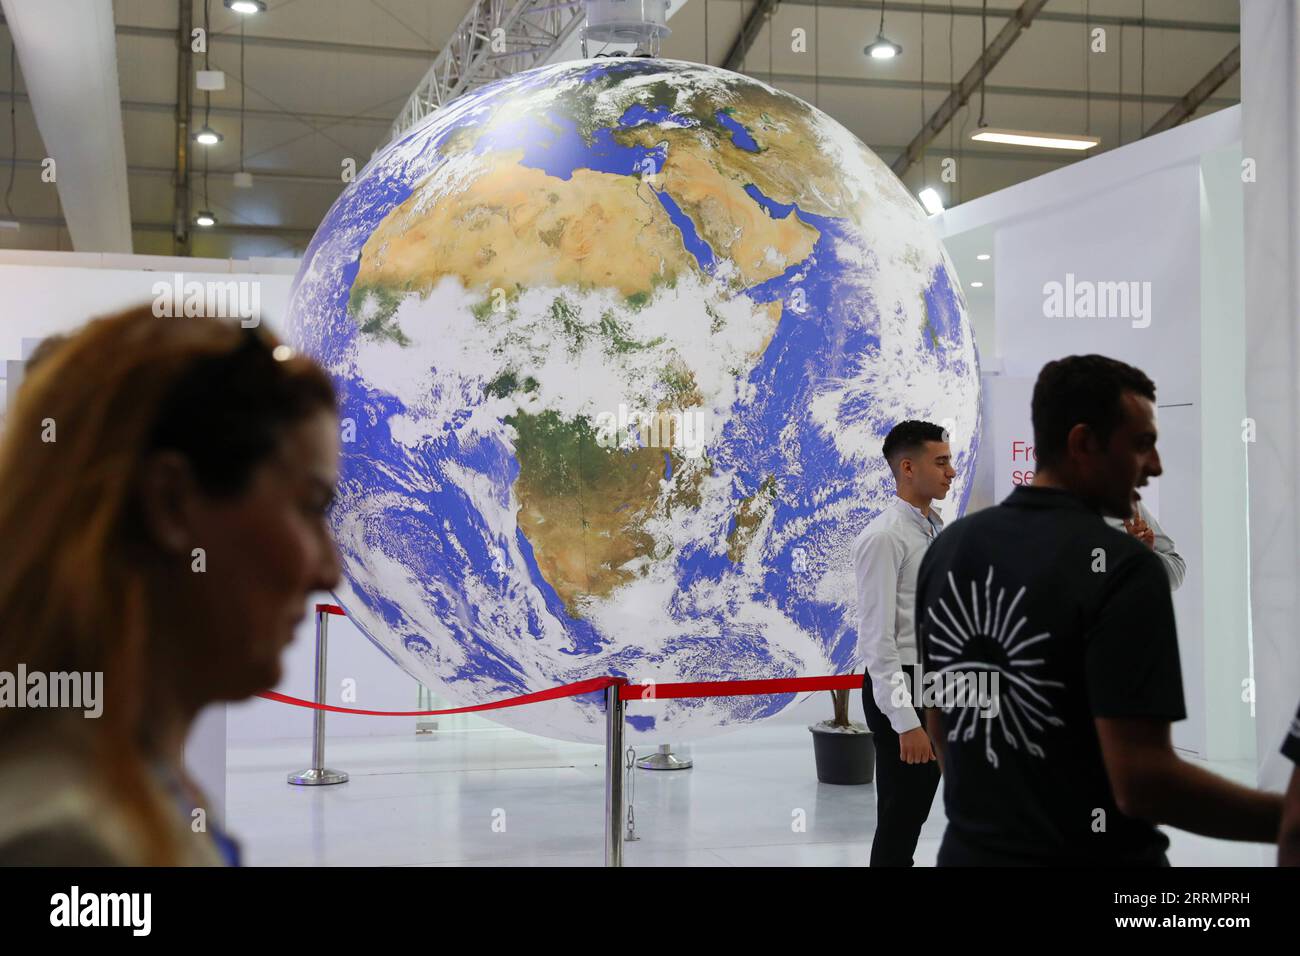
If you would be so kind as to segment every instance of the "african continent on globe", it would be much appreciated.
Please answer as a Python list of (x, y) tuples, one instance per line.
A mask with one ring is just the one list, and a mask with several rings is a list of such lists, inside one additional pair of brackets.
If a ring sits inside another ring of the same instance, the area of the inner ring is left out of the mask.
[[(340, 397), (344, 444), (338, 498), (331, 517), (346, 571), (336, 598), (371, 640), (424, 685), (458, 703), (481, 703), (605, 674), (662, 682), (839, 674), (859, 665), (850, 542), (893, 494), (880, 443), (895, 421), (921, 417), (949, 428), (956, 472), (948, 518), (963, 510), (970, 491), (979, 431), (979, 374), (973, 338), (955, 271), (914, 198), (870, 149), (824, 113), (793, 96), (726, 70), (674, 61), (614, 58), (565, 63), (518, 74), (456, 100), (377, 154), (331, 208), (307, 250), (290, 298), (290, 340), (329, 369)], [(627, 708), (634, 739), (661, 742), (698, 738), (775, 714), (795, 699), (789, 694), (638, 702)], [(554, 738), (602, 740), (603, 703), (590, 696), (491, 712), (494, 720)]]

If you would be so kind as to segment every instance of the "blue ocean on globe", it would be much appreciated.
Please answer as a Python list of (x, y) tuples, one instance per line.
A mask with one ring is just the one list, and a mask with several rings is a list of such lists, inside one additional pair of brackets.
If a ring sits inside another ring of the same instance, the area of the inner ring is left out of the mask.
[[(894, 492), (879, 446), (892, 424), (907, 417), (935, 421), (948, 429), (957, 475), (943, 512), (950, 521), (966, 509), (978, 448), (980, 397), (975, 343), (954, 267), (915, 200), (878, 157), (833, 119), (800, 99), (732, 71), (675, 61), (612, 58), (564, 63), (519, 74), (460, 97), (380, 151), (334, 203), (308, 248), (290, 295), (289, 340), (327, 368), (338, 390), (343, 442), (338, 498), (330, 516), (346, 572), (336, 597), (359, 628), (400, 667), (435, 692), (459, 704), (479, 704), (608, 673), (653, 683), (828, 675), (859, 667), (850, 543)], [(642, 701), (628, 706), (634, 738), (684, 741), (742, 726), (782, 711), (795, 694)], [(553, 738), (602, 740), (602, 703), (593, 695), (491, 712), (492, 719)]]

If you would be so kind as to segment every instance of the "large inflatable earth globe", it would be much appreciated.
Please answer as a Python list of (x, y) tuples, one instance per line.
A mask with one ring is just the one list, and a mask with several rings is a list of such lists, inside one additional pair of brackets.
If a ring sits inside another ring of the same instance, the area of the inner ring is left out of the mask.
[[(979, 376), (973, 336), (955, 271), (914, 198), (869, 149), (827, 115), (793, 96), (731, 71), (680, 62), (614, 57), (565, 63), (518, 74), (458, 99), (378, 153), (332, 206), (307, 250), (290, 297), (290, 340), (329, 369), (340, 397), (344, 444), (338, 498), (331, 517), (346, 572), (336, 598), (364, 633), (410, 675), (454, 703), (478, 704), (607, 673), (661, 683), (844, 673), (858, 665), (851, 540), (893, 495), (880, 444), (895, 421), (920, 417), (948, 427), (957, 473), (946, 517), (962, 512), (971, 488), (979, 429)], [(795, 699), (789, 694), (634, 702), (628, 709), (633, 736), (650, 743), (690, 740), (774, 715)], [(490, 712), (494, 720), (551, 737), (596, 741), (604, 736), (601, 699), (589, 696)]]

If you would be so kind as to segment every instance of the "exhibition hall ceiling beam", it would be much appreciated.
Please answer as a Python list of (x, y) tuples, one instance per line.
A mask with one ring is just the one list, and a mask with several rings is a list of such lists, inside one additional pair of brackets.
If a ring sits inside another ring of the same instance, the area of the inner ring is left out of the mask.
[[(255, 181), (262, 181), (286, 183), (296, 183), (329, 186), (340, 192), (346, 184), (338, 174), (330, 175), (320, 175), (295, 171), (269, 170), (249, 167), (245, 170), (254, 176)], [(131, 175), (170, 177), (174, 171), (165, 167), (132, 165), (127, 168)], [(209, 172), (212, 177), (229, 177), (237, 170), (231, 169), (218, 170), (214, 169)], [(0, 167), (7, 165), (6, 161), (0, 159)], [(19, 160), (20, 166), (31, 162)]]
[(724, 69), (736, 71), (744, 61), (756, 38), (761, 32), (764, 21), (778, 5), (781, 0), (757, 0), (741, 28), (740, 33), (723, 62)]
[[(1120, 16), (1095, 13), (1091, 16), (1080, 13), (1047, 10), (1039, 14), (1036, 19), (1042, 22), (1058, 22), (1094, 26), (1146, 27), (1153, 29), (1195, 31), (1234, 34), (1239, 34), (1239, 23), (1192, 20), (1149, 18), (1144, 20), (1139, 16)], [(786, 6), (819, 6), (824, 9), (837, 8), (879, 13), (881, 5), (877, 0), (779, 0)], [(948, 16), (950, 10), (946, 4), (932, 0), (928, 3), (912, 2), (889, 2), (884, 5), (886, 13), (907, 13)], [(979, 18), (982, 14), (979, 4), (972, 6), (954, 6), (951, 11), (955, 16)], [(1015, 13), (1015, 7), (990, 7), (988, 11), (990, 18), (1001, 19)]]
[[(310, 184), (329, 186), (341, 191), (345, 184), (338, 175), (322, 175), (291, 171), (279, 171), (251, 168), (246, 170), (253, 174), (256, 180)], [(170, 180), (176, 174), (173, 168), (158, 166), (131, 165), (127, 167), (128, 174), (136, 176), (164, 177)], [(11, 166), (21, 169), (38, 169), (42, 166), (38, 160), (24, 159), (11, 160), (7, 159), (0, 159), (0, 169), (6, 169)], [(213, 177), (229, 177), (237, 170), (230, 169), (212, 169), (209, 174)]]
[(1143, 136), (1150, 136), (1171, 128), (1193, 115), (1198, 108), (1209, 99), (1211, 95), (1240, 69), (1240, 45), (1234, 48), (1217, 64), (1190, 90), (1171, 107)]
[(1041, 10), (1048, 0), (1025, 0), (1005, 24), (987, 48), (983, 50), (979, 58), (914, 138), (902, 155), (891, 164), (891, 169), (901, 178), (929, 144), (948, 124)]
[[(247, 47), (262, 47), (342, 54), (350, 54), (389, 58), (414, 58), (426, 61), (439, 52), (436, 48), (424, 48), (314, 40), (247, 34), (243, 39)], [(124, 25), (119, 25), (116, 29), (116, 35), (173, 41), (176, 32), (170, 28)], [(229, 34), (213, 32), (210, 39), (212, 47), (227, 45), (237, 49), (241, 41), (238, 33)]]
[[(312, 227), (303, 228), (287, 226), (231, 223), (219, 223), (213, 226), (203, 228), (203, 235), (215, 234), (236, 236), (302, 238), (309, 239), (315, 235), (316, 229)], [(151, 232), (163, 232), (170, 231), (171, 227), (170, 223), (154, 222), (138, 222), (132, 227), (137, 230)]]
[[(293, 111), (290, 115), (309, 124), (318, 123), (329, 126), (346, 125), (387, 127), (391, 125), (391, 119), (387, 117), (356, 114), (347, 115), (341, 114)], [(129, 112), (155, 112), (172, 114), (175, 109), (175, 103), (140, 101), (122, 101), (122, 110)], [(248, 120), (263, 120), (271, 122), (283, 122), (287, 111), (255, 109), (249, 108), (241, 112)], [(211, 115), (238, 117), (242, 115), (239, 107), (222, 107), (213, 105), (210, 109)], [(17, 99), (21, 101), (26, 98), (20, 95)], [(0, 101), (5, 98), (0, 94)]]
[[(220, 223), (203, 229), (204, 236), (209, 234), (281, 237), (291, 238), (312, 237), (316, 230), (312, 228), (233, 223), (227, 224)], [(67, 228), (67, 223), (64, 217), (17, 217), (13, 220), (23, 225)], [(135, 231), (172, 233), (173, 224), (166, 222), (135, 222), (132, 227)]]
[(124, 139), (119, 98), (118, 73), (111, 4), (61, 0), (38, 3), (1, 0), (46, 155), (54, 160), (55, 183), (73, 245), (77, 251), (131, 253), (132, 245)]
[[(352, 115), (295, 111), (252, 109), (242, 110), (242, 116), (250, 120), (263, 120), (271, 122), (282, 122), (287, 116), (311, 124), (321, 123), (326, 126), (345, 125), (388, 127), (391, 123), (390, 119), (383, 116)], [(122, 109), (131, 112), (173, 112), (176, 105), (169, 103), (158, 103), (142, 101), (123, 101)], [(237, 117), (241, 115), (239, 107), (221, 107), (213, 105), (210, 109), (211, 115)]]
[[(1170, 105), (1181, 102), (1184, 97), (1168, 94), (1099, 91), (1095, 89), (1090, 92), (1081, 89), (985, 84), (987, 94), (1033, 98), (1091, 100), (1097, 102), (1148, 103)], [(772, 72), (757, 70), (756, 77), (775, 85), (810, 84), (901, 90), (951, 91), (952, 87), (946, 82), (861, 77)], [(1222, 107), (1231, 106), (1239, 102), (1236, 98), (1216, 98), (1204, 100), (1209, 104)]]

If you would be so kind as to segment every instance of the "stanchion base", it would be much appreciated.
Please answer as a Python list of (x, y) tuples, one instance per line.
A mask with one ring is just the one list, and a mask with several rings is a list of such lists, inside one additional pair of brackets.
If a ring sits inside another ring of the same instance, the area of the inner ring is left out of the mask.
[(690, 769), (693, 765), (693, 761), (688, 758), (681, 758), (674, 754), (665, 746), (661, 746), (658, 752), (639, 759), (636, 764), (639, 768), (649, 770), (681, 770)]
[(291, 785), (312, 786), (319, 786), (346, 783), (349, 778), (347, 773), (330, 769), (309, 769), (289, 774), (286, 781)]

